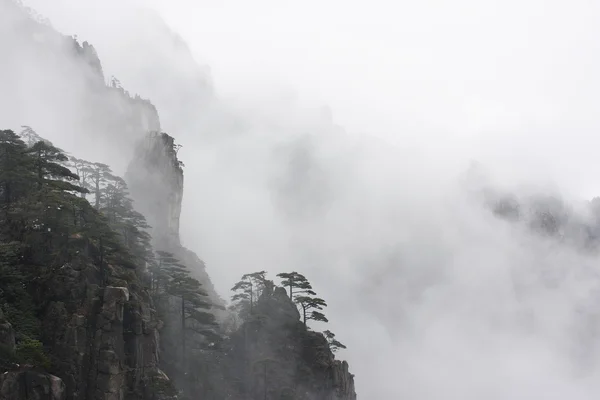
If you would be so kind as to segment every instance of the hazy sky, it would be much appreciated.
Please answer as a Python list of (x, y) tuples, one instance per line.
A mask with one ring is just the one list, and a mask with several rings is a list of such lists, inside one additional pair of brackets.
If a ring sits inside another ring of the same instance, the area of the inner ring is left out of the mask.
[[(136, 0), (141, 4), (152, 4), (166, 20), (188, 42), (197, 61), (209, 65), (220, 95), (251, 99), (263, 97), (277, 89), (296, 91), (305, 105), (330, 105), (336, 121), (350, 130), (377, 135), (404, 146), (415, 144), (434, 156), (486, 159), (487, 165), (497, 163), (505, 173), (521, 176), (524, 169), (537, 178), (557, 179), (563, 187), (587, 194), (596, 192), (595, 175), (600, 166), (595, 154), (599, 124), (594, 117), (599, 105), (600, 82), (596, 73), (600, 67), (599, 28), (595, 25), (600, 16), (600, 4), (590, 0), (479, 0), (367, 1), (209, 0)], [(56, 24), (85, 38), (84, 32), (107, 26), (106, 19), (77, 22), (64, 16), (52, 18)], [(104, 4), (81, 3), (69, 6), (72, 13), (113, 13)], [(48, 11), (69, 0), (46, 1), (30, 0), (37, 8)], [(117, 24), (119, 12), (114, 12), (113, 23)], [(560, 159), (570, 159), (567, 166)]]
[[(468, 400), (593, 399), (600, 389), (595, 338), (598, 282), (597, 259), (529, 234), (522, 226), (508, 226), (493, 218), (462, 192), (455, 178), (474, 159), (483, 163), (503, 182), (514, 186), (525, 181), (556, 187), (568, 195), (600, 194), (599, 133), (600, 3), (594, 1), (476, 0), (389, 2), (385, 1), (151, 0), (170, 26), (187, 41), (197, 61), (209, 65), (220, 105), (251, 128), (239, 131), (227, 116), (218, 115), (202, 129), (224, 137), (220, 140), (195, 130), (194, 115), (184, 118), (181, 130), (172, 132), (184, 146), (180, 153), (187, 166), (182, 231), (184, 241), (207, 262), (210, 275), (223, 295), (240, 274), (254, 270), (299, 269), (312, 278), (318, 292), (329, 301), (330, 325), (349, 349), (341, 354), (350, 361), (361, 399)], [(144, 78), (146, 70), (170, 68), (185, 77), (182, 59), (157, 60), (143, 57), (166, 48), (154, 23), (143, 22), (127, 1), (29, 0), (61, 30), (91, 41), (97, 48), (108, 75), (123, 76), (123, 85), (146, 96), (154, 82)], [(395, 149), (352, 136), (318, 135), (305, 139), (299, 133), (324, 126), (308, 121), (306, 115), (323, 104), (331, 107), (334, 121), (352, 132), (377, 136), (397, 145)], [(180, 94), (157, 90), (160, 116), (171, 114), (169, 106)], [(581, 370), (572, 367), (584, 359), (590, 364)], [(149, 51), (135, 53), (132, 43)], [(305, 169), (295, 166), (297, 158), (306, 163)]]
[[(491, 162), (526, 164), (529, 171), (541, 170), (576, 190), (588, 193), (600, 164), (585, 164), (596, 158), (598, 120), (594, 117), (599, 106), (600, 30), (596, 25), (600, 15), (600, 3), (587, 0), (562, 1), (550, 0), (431, 0), (394, 2), (382, 0), (368, 1), (234, 1), (153, 1), (170, 25), (185, 37), (198, 60), (209, 63), (219, 91), (250, 96), (276, 83), (291, 87), (311, 102), (331, 105), (336, 120), (348, 128), (383, 136), (396, 143), (416, 142), (432, 151), (465, 154)], [(560, 159), (570, 159), (569, 165), (561, 164)]]

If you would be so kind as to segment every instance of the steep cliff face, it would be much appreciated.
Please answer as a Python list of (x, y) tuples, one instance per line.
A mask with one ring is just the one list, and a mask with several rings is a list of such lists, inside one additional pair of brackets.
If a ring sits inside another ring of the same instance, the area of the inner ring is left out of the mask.
[(38, 358), (42, 365), (20, 365), (10, 361), (15, 353), (15, 336), (13, 327), (0, 313), (0, 367), (5, 373), (0, 376), (0, 399), (46, 399), (50, 400), (79, 399), (117, 400), (128, 399), (151, 399), (162, 400), (174, 398), (175, 393), (168, 378), (159, 368), (159, 330), (161, 322), (157, 319), (150, 296), (141, 286), (135, 271), (111, 265), (108, 278), (104, 283), (96, 266), (92, 264), (73, 262), (58, 269), (49, 280), (39, 284), (40, 291), (37, 297), (42, 330), (41, 338), (48, 361)]
[(151, 227), (154, 247), (158, 250), (170, 252), (191, 270), (192, 276), (200, 281), (214, 302), (223, 305), (223, 301), (216, 292), (202, 260), (193, 252), (181, 245), (179, 233), (179, 225), (184, 186), (183, 179), (183, 164), (177, 157), (178, 147), (175, 143), (174, 138), (165, 133), (152, 132), (140, 141), (133, 158), (127, 170), (125, 177), (137, 209), (145, 215)]
[(150, 297), (130, 271), (114, 266), (107, 286), (100, 286), (96, 268), (90, 265), (72, 264), (63, 266), (49, 286), (52, 290), (39, 299), (47, 302), (43, 319), (43, 342), (48, 345), (52, 359), (52, 371), (65, 381), (67, 399), (151, 399), (163, 396), (156, 388), (169, 381), (158, 368), (159, 356), (159, 330), (160, 322), (156, 317)]
[(126, 175), (126, 179), (139, 211), (146, 215), (151, 226), (151, 232), (155, 243), (171, 249), (179, 244), (179, 222), (183, 192), (183, 172), (182, 165), (177, 158), (177, 148), (172, 137), (164, 133), (155, 132), (148, 135), (140, 141)]

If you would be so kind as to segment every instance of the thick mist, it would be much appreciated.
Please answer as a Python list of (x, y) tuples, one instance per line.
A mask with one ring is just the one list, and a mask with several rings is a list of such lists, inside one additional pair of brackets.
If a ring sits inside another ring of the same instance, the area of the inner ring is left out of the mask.
[[(582, 219), (591, 218), (579, 209), (579, 200), (598, 193), (597, 118), (600, 60), (597, 5), (582, 1), (462, 1), (451, 3), (432, 0), (394, 8), (379, 1), (350, 5), (336, 1), (325, 4), (309, 1), (284, 6), (263, 0), (252, 2), (152, 2), (155, 11), (141, 11), (136, 2), (46, 1), (28, 1), (60, 31), (89, 41), (97, 50), (107, 79), (114, 74), (127, 90), (150, 99), (160, 112), (162, 128), (184, 145), (179, 154), (186, 166), (182, 229), (182, 241), (202, 257), (217, 289), (223, 297), (241, 274), (257, 270), (304, 272), (327, 303), (330, 328), (349, 349), (340, 353), (356, 375), (358, 396), (365, 399), (592, 399), (600, 388), (597, 345), (598, 258), (572, 245), (532, 233), (524, 223), (510, 223), (494, 216), (480, 198), (482, 186), (510, 191), (523, 196), (541, 191), (562, 194)], [(23, 58), (13, 36), (0, 36), (0, 49), (12, 57), (0, 66), (0, 122), (8, 128), (28, 124), (76, 156), (110, 163), (119, 172), (128, 164), (132, 140), (119, 148), (96, 134), (90, 121), (83, 119), (89, 88), (63, 65), (40, 64), (34, 52)], [(477, 160), (490, 175), (473, 176), (472, 160)], [(47, 83), (44, 76), (62, 77)]]

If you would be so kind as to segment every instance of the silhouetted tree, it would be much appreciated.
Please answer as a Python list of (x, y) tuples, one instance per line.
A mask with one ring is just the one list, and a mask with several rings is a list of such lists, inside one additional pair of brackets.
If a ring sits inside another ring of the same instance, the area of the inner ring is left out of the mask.
[(253, 310), (254, 304), (266, 286), (268, 282), (266, 278), (266, 271), (261, 271), (243, 275), (240, 281), (233, 286), (231, 290), (237, 292), (232, 297), (232, 302), (241, 303), (248, 302), (251, 313)]
[(203, 290), (200, 282), (189, 276), (189, 272), (186, 267), (180, 264), (172, 264), (171, 269), (169, 273), (170, 277), (167, 287), (167, 294), (177, 298), (180, 303), (181, 339), (182, 360), (186, 360), (186, 332), (189, 330), (201, 335), (206, 336), (210, 335), (211, 327), (217, 326), (214, 314), (204, 311), (212, 308), (212, 304), (208, 298), (208, 294)]
[(321, 298), (305, 296), (296, 296), (294, 301), (301, 306), (302, 312), (303, 322), (306, 328), (308, 320), (313, 320), (321, 322), (329, 322), (325, 315), (317, 310), (323, 310), (323, 308), (327, 306), (326, 302)]
[(12, 202), (24, 196), (32, 182), (32, 159), (26, 155), (27, 147), (20, 137), (10, 130), (2, 130), (0, 133), (0, 192), (2, 196), (0, 200), (5, 212), (10, 208)]
[(345, 349), (348, 348), (336, 339), (335, 338), (335, 334), (328, 330), (325, 330), (323, 333), (325, 336), (329, 345), (331, 351), (334, 353), (340, 349)]
[(316, 294), (312, 291), (312, 287), (304, 275), (294, 271), (289, 273), (280, 273), (276, 275), (282, 279), (281, 285), (289, 289), (289, 295), (290, 299), (294, 299), (294, 294), (301, 294), (314, 295)]
[(97, 163), (91, 163), (86, 169), (87, 175), (90, 181), (90, 186), (89, 190), (93, 193), (94, 197), (94, 206), (97, 210), (100, 208), (102, 193), (102, 189), (108, 180), (114, 178), (111, 170), (109, 166), (105, 164), (96, 162)]

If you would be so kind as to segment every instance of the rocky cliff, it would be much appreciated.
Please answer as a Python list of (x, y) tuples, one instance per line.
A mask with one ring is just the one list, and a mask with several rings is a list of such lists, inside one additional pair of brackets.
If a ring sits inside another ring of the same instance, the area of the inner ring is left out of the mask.
[(65, 400), (65, 385), (61, 379), (53, 375), (28, 369), (14, 370), (0, 375), (0, 400), (30, 399), (31, 400)]
[(149, 295), (133, 276), (133, 272), (114, 266), (107, 286), (101, 287), (96, 268), (91, 265), (72, 264), (62, 266), (48, 287), (48, 292), (38, 300), (46, 303), (42, 322), (43, 330), (42, 341), (47, 345), (51, 358), (51, 371), (66, 382), (66, 399), (139, 399), (162, 398), (154, 388), (163, 386), (168, 380), (158, 368), (159, 356), (159, 330), (160, 322), (156, 317)]
[[(255, 311), (242, 326), (227, 335), (217, 351), (200, 351), (194, 355), (197, 363), (193, 370), (185, 371), (184, 363), (180, 358), (179, 333), (170, 332), (163, 342), (165, 368), (175, 379), (176, 385), (187, 393), (202, 394), (205, 398), (218, 399), (227, 398), (236, 399), (253, 398), (313, 400), (356, 400), (354, 380), (346, 362), (336, 360), (325, 337), (320, 333), (309, 330), (300, 320), (298, 309), (290, 299), (283, 288), (275, 287), (263, 292), (255, 307)], [(140, 210), (148, 215), (156, 247), (171, 252), (184, 264), (190, 268), (194, 276), (202, 282), (215, 302), (223, 304), (220, 298), (214, 290), (203, 264), (195, 254), (182, 247), (179, 241), (179, 216), (183, 191), (183, 164), (177, 159), (177, 146), (172, 137), (165, 133), (151, 133), (141, 142), (126, 175), (130, 190)], [(178, 323), (167, 312), (164, 317), (168, 325), (177, 327)]]
[[(109, 272), (100, 274), (101, 264), (79, 260), (52, 267), (54, 273), (35, 282), (35, 306), (0, 304), (0, 309), (19, 307), (31, 310), (25, 319), (11, 311), (12, 321), (0, 316), (0, 358), (4, 374), (0, 376), (0, 399), (150, 399), (167, 398), (175, 393), (167, 377), (159, 368), (159, 321), (149, 294), (142, 284), (142, 270), (133, 270), (117, 264), (109, 266)], [(123, 158), (130, 158), (135, 141), (151, 130), (161, 130), (156, 108), (147, 100), (131, 95), (113, 78), (107, 85), (100, 60), (93, 46), (56, 32), (48, 24), (35, 19), (19, 4), (10, 0), (0, 0), (0, 35), (8, 47), (3, 49), (4, 62), (0, 68), (3, 91), (0, 98), (4, 123), (11, 124), (7, 117), (42, 128), (51, 137), (58, 132), (68, 144), (83, 149), (92, 149), (93, 161), (102, 161), (102, 156), (115, 151)], [(39, 348), (23, 332), (30, 332), (29, 324), (40, 325), (34, 329), (43, 347)], [(31, 365), (16, 364), (16, 360), (27, 358), (32, 354), (37, 361)], [(23, 66), (43, 66), (45, 74)], [(8, 287), (1, 287), (0, 291), (6, 295)], [(10, 93), (19, 93), (9, 100)]]
[(234, 398), (243, 398), (243, 394), (249, 395), (253, 398), (310, 400), (355, 400), (354, 376), (348, 371), (348, 364), (344, 361), (336, 360), (323, 334), (309, 330), (300, 320), (299, 312), (282, 287), (276, 287), (264, 291), (257, 302), (253, 313), (231, 336), (226, 346), (228, 356), (225, 362), (227, 381), (236, 383), (230, 388)]
[(174, 138), (165, 133), (153, 132), (140, 140), (126, 174), (126, 179), (139, 211), (146, 215), (151, 226), (151, 232), (155, 243), (159, 243), (167, 248), (171, 248), (179, 244), (179, 223), (183, 193), (183, 165), (177, 158), (177, 146), (174, 142)]
[(216, 292), (202, 260), (193, 252), (181, 245), (179, 231), (179, 224), (184, 187), (183, 164), (177, 157), (178, 146), (175, 142), (174, 138), (163, 132), (152, 132), (139, 141), (133, 159), (129, 165), (125, 177), (137, 209), (146, 216), (151, 228), (154, 247), (158, 250), (170, 252), (191, 270), (192, 275), (202, 283), (214, 301), (221, 305), (225, 304)]
[[(0, 399), (45, 399), (52, 400), (75, 399), (170, 399), (173, 392), (168, 379), (158, 367), (159, 359), (159, 332), (160, 322), (157, 318), (148, 292), (142, 288), (135, 272), (118, 266), (110, 266), (110, 273), (104, 286), (97, 267), (93, 264), (74, 262), (62, 266), (47, 280), (38, 284), (40, 291), (35, 300), (39, 305), (39, 318), (42, 328), (40, 337), (44, 347), (38, 351), (28, 346), (30, 339), (20, 337), (20, 347), (15, 346), (15, 329), (0, 311), (0, 368), (7, 372), (0, 376)], [(33, 364), (21, 365), (15, 362), (24, 357)]]

